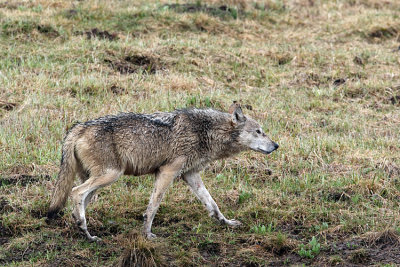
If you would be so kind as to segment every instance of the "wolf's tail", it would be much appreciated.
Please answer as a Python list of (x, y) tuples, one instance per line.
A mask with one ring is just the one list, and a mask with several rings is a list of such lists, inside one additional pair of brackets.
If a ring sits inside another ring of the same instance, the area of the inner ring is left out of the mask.
[(77, 136), (76, 127), (73, 127), (69, 132), (64, 140), (64, 144), (62, 150), (62, 156), (60, 170), (58, 177), (52, 196), (49, 209), (47, 214), (47, 218), (50, 219), (56, 218), (61, 209), (65, 206), (68, 197), (72, 189), (75, 177), (76, 171), (77, 161), (75, 157), (75, 141)]

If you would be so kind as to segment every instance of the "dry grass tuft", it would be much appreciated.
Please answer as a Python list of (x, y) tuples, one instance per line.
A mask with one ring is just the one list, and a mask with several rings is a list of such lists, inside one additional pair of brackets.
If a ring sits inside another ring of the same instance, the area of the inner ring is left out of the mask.
[(128, 239), (124, 245), (125, 249), (123, 253), (120, 258), (118, 266), (123, 267), (132, 267), (141, 266), (145, 267), (164, 266), (162, 257), (161, 257), (156, 248), (152, 243), (144, 238), (140, 233), (134, 231), (129, 234)]
[(400, 245), (400, 237), (399, 232), (392, 229), (388, 229), (383, 231), (377, 232), (366, 233), (363, 238), (369, 246), (374, 246), (387, 245), (393, 247), (391, 248), (399, 247)]

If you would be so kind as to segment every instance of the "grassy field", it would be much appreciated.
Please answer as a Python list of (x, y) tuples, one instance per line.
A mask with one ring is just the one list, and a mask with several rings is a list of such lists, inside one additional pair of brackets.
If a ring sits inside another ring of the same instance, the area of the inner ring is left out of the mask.
[[(337, 266), (397, 266), (400, 261), (400, 2), (396, 0), (326, 0), (196, 1), (190, 2), (145, 0), (75, 1), (48, 0), (12, 1), (0, 2), (0, 266), (114, 266), (119, 263), (128, 266), (136, 261), (151, 266), (269, 266), (292, 265)], [(176, 180), (166, 195), (154, 222), (153, 232), (159, 236), (155, 241), (145, 241), (139, 234), (154, 177), (125, 177), (100, 192), (87, 211), (89, 232), (104, 238), (102, 243), (89, 243), (74, 225), (69, 202), (62, 218), (48, 226), (44, 217), (57, 176), (62, 140), (66, 131), (74, 122), (127, 111), (148, 113), (186, 107), (211, 107), (226, 111), (233, 100), (240, 100), (245, 107), (244, 112), (261, 122), (265, 131), (280, 145), (280, 149), (268, 156), (250, 152), (211, 165), (202, 174), (207, 187), (226, 216), (240, 220), (244, 225), (235, 229), (219, 225), (207, 216), (204, 208), (180, 179)]]

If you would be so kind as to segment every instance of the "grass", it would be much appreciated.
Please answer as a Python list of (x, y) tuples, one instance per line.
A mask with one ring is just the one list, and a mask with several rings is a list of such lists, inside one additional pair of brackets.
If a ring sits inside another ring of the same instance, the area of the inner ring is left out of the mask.
[[(166, 1), (86, 1), (82, 2), (36, 0), (28, 2), (8, 1), (0, 5), (0, 241), (0, 266), (63, 265), (72, 266), (109, 266), (138, 263), (150, 265), (244, 265), (248, 266), (277, 265), (361, 265), (394, 266), (400, 262), (399, 229), (400, 184), (399, 115), (400, 86), (399, 79), (400, 4), (396, 0), (280, 1), (194, 1), (190, 4)], [(124, 111), (141, 112), (168, 111), (184, 107), (210, 107), (226, 111), (233, 100), (240, 100), (246, 113), (261, 122), (264, 129), (281, 148), (267, 157), (251, 151), (213, 164), (202, 173), (206, 185), (226, 216), (240, 220), (244, 225), (237, 229), (221, 226), (206, 216), (205, 210), (182, 181), (177, 180), (168, 192), (155, 218), (153, 231), (160, 237), (151, 243), (138, 236), (153, 182), (152, 177), (125, 177), (98, 193), (97, 200), (88, 207), (89, 231), (103, 238), (103, 243), (88, 243), (74, 226), (69, 203), (62, 218), (55, 224), (48, 225), (43, 219), (57, 175), (62, 141), (67, 129), (75, 122)]]

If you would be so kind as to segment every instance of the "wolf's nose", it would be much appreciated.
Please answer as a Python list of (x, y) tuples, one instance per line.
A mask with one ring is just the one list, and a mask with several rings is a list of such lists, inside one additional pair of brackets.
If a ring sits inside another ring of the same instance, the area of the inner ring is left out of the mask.
[(275, 150), (279, 148), (279, 145), (278, 144), (274, 142), (274, 146)]

